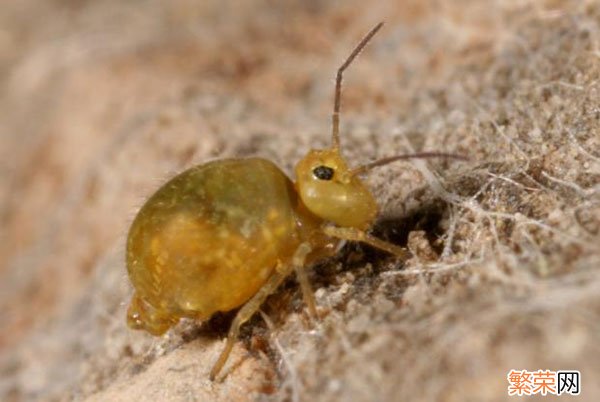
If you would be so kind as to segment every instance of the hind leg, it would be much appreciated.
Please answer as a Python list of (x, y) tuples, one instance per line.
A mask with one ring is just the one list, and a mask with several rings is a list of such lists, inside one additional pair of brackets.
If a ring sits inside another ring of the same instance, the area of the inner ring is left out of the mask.
[(304, 260), (311, 249), (307, 243), (302, 243), (295, 252), (291, 266), (279, 266), (267, 281), (251, 299), (244, 304), (235, 317), (231, 325), (227, 338), (225, 346), (210, 373), (210, 379), (214, 380), (221, 370), (226, 362), (237, 339), (241, 325), (251, 318), (258, 310), (268, 296), (272, 294), (293, 270), (298, 266), (304, 264)]

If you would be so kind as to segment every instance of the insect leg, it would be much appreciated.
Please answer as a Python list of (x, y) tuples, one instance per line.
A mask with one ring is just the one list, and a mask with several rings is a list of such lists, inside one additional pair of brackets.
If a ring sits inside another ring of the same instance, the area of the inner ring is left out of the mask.
[(300, 284), (304, 301), (308, 308), (310, 316), (313, 318), (317, 318), (318, 316), (314, 294), (307, 275), (305, 267), (305, 260), (311, 249), (310, 245), (307, 243), (302, 243), (295, 252), (292, 265), (293, 265), (297, 279)]
[(287, 266), (279, 266), (252, 298), (244, 304), (235, 317), (231, 325), (227, 338), (225, 346), (210, 373), (210, 379), (214, 380), (223, 367), (227, 360), (238, 336), (241, 325), (251, 318), (258, 310), (267, 297), (272, 294), (292, 271), (298, 262), (304, 262), (305, 257), (311, 250), (310, 245), (302, 243), (296, 251), (293, 257), (292, 264)]
[(330, 226), (325, 226), (323, 230), (326, 235), (337, 238), (352, 241), (357, 241), (362, 242), (389, 253), (401, 259), (406, 259), (410, 256), (410, 252), (407, 250), (394, 244), (384, 241), (365, 232), (355, 228), (346, 228)]

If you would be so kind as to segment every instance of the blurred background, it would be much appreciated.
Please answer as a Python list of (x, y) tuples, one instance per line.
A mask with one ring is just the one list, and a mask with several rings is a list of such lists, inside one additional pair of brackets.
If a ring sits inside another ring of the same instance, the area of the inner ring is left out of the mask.
[[(201, 1), (192, 0), (24, 0), (3, 2), (0, 12), (0, 340), (0, 401), (116, 400), (258, 400), (281, 401), (506, 400), (509, 369), (582, 370), (582, 400), (597, 400), (600, 334), (600, 186), (600, 7), (596, 1), (404, 0), (380, 2), (305, 0)], [(162, 339), (128, 330), (123, 317), (131, 291), (124, 266), (124, 244), (128, 226), (141, 203), (168, 177), (190, 166), (216, 158), (258, 155), (274, 161), (291, 176), (294, 163), (309, 149), (328, 145), (335, 71), (363, 35), (381, 19), (387, 24), (345, 75), (342, 116), (342, 147), (351, 164), (415, 150), (464, 153), (472, 159), (466, 163), (435, 161), (390, 165), (368, 179), (383, 211), (379, 233), (411, 248), (415, 257), (401, 267), (384, 256), (354, 246), (313, 274), (318, 303), (329, 312), (314, 328), (308, 325), (295, 281), (265, 309), (276, 323), (272, 330), (257, 316), (234, 351), (232, 372), (221, 385), (208, 382), (207, 373), (221, 346), (224, 324), (204, 325), (186, 321)]]

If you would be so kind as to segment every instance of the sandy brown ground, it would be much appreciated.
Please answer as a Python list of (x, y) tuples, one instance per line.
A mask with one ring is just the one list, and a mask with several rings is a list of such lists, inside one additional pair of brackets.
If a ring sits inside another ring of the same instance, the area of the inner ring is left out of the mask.
[[(181, 401), (472, 401), (508, 399), (506, 375), (510, 369), (574, 369), (582, 371), (582, 401), (600, 401), (600, 6), (597, 1), (399, 1), (366, 5), (360, 1), (228, 1), (5, 0), (0, 10), (0, 302), (0, 401)], [(174, 172), (214, 158), (257, 155), (276, 161), (287, 173), (309, 148), (328, 145), (334, 71), (361, 35), (382, 18), (387, 25), (346, 75), (342, 126), (344, 153), (353, 164), (411, 150), (431, 150), (469, 154), (470, 162), (421, 161), (395, 164), (377, 170), (367, 179), (383, 210), (375, 232), (410, 248), (415, 256), (403, 264), (363, 246), (349, 245), (336, 257), (319, 265), (310, 275), (324, 319), (311, 325), (294, 279), (263, 308), (266, 319), (255, 317), (236, 346), (223, 383), (209, 383), (207, 373), (220, 350), (230, 317), (218, 317), (208, 323), (185, 322), (161, 339), (126, 329), (124, 315), (131, 289), (124, 269), (124, 240), (130, 220), (146, 197)]]

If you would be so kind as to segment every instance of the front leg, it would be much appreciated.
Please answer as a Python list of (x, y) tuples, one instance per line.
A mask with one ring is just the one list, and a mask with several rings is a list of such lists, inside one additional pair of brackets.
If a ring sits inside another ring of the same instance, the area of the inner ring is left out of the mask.
[(394, 244), (384, 241), (365, 232), (355, 228), (348, 227), (323, 226), (323, 231), (326, 235), (345, 240), (362, 242), (381, 250), (385, 251), (395, 256), (400, 259), (405, 260), (410, 257), (410, 252), (407, 250)]

